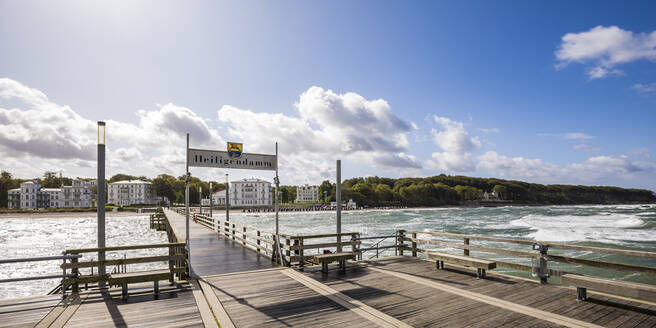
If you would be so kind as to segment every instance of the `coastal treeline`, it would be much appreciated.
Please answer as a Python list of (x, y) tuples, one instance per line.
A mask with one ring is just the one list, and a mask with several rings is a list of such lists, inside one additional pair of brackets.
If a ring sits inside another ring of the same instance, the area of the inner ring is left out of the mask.
[[(495, 201), (519, 204), (551, 205), (584, 204), (655, 203), (656, 195), (651, 190), (631, 189), (607, 186), (558, 185), (545, 185), (512, 180), (442, 175), (420, 178), (401, 178), (397, 179), (380, 177), (352, 178), (342, 182), (342, 201), (352, 199), (360, 206), (378, 207), (391, 206), (435, 206), (473, 204), (482, 202), (484, 193), (494, 192), (498, 197)], [(124, 180), (139, 180), (150, 181), (159, 196), (165, 196), (174, 203), (184, 203), (185, 187), (185, 176), (176, 176), (161, 174), (153, 178), (123, 174), (116, 174), (109, 179), (108, 183)], [(204, 181), (192, 176), (190, 180), (190, 202), (196, 204), (200, 203), (200, 197), (208, 198), (211, 193), (225, 188), (225, 184), (216, 181)], [(7, 208), (7, 190), (20, 187), (20, 183), (28, 180), (14, 178), (10, 172), (2, 171), (0, 175), (0, 208)], [(36, 180), (44, 187), (52, 188), (71, 184), (72, 178), (59, 176), (54, 172), (45, 172), (43, 176)], [(323, 202), (336, 201), (335, 184), (327, 180), (319, 185), (319, 199)], [(296, 186), (280, 186), (280, 203), (293, 203), (296, 198)], [(212, 191), (208, 186), (212, 182)]]
[[(498, 201), (525, 204), (537, 204), (541, 205), (562, 204), (604, 204), (627, 203), (651, 203), (656, 202), (656, 195), (651, 190), (637, 189), (629, 189), (607, 186), (557, 185), (547, 185), (492, 178), (480, 178), (460, 176), (441, 175), (422, 178), (403, 178), (397, 179), (376, 177), (354, 178), (343, 181), (342, 186), (343, 199), (352, 199), (360, 205), (373, 206), (401, 205), (406, 206), (432, 206), (457, 205), (480, 202), (485, 192), (494, 192), (498, 197)], [(325, 180), (320, 187), (320, 197), (324, 190), (329, 192), (328, 201), (333, 201), (335, 197), (334, 185)]]

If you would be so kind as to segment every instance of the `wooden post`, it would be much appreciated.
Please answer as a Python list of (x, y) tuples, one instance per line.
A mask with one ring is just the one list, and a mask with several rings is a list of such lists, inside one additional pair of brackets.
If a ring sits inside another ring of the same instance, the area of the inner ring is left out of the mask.
[[(79, 284), (77, 280), (79, 275), (79, 268), (75, 267), (73, 267), (72, 270), (72, 274), (73, 274), (75, 279), (76, 279), (73, 285), (72, 286), (72, 292), (75, 293), (79, 293)], [(78, 258), (72, 258), (71, 261), (71, 263), (73, 263), (77, 264), (78, 262)]]
[(289, 256), (290, 261), (287, 262), (289, 267), (291, 264), (291, 254), (290, 250), (291, 244), (291, 238), (287, 237), (285, 239), (285, 244), (287, 247), (286, 251), (285, 249), (285, 254), (288, 258)]
[[(469, 256), (470, 254), (470, 253), (469, 249), (464, 249), (463, 252), (464, 256)], [(464, 238), (464, 245), (469, 245), (469, 240), (470, 242), (469, 238)]]
[[(258, 238), (256, 241), (257, 245), (260, 246), (260, 240), (259, 238), (261, 237), (261, 233), (258, 229), (256, 232), (256, 234)], [(261, 251), (259, 247), (257, 249), (258, 254), (259, 253), (261, 252)]]
[[(413, 240), (412, 243), (412, 255), (413, 257), (417, 257), (417, 244), (415, 240)], [(417, 238), (417, 234), (413, 232), (412, 234), (412, 238), (415, 239)]]
[(299, 239), (299, 244), (300, 248), (299, 253), (300, 258), (299, 265), (301, 268), (304, 267), (304, 251), (303, 249), (304, 241), (302, 237), (300, 238)]
[(242, 233), (243, 240), (242, 242), (245, 247), (246, 245), (246, 228), (245, 225), (242, 229), (243, 235)]
[(400, 230), (398, 231), (399, 235), (398, 240), (398, 245), (399, 255), (402, 256), (404, 255), (404, 236), (405, 230)]
[(175, 255), (174, 247), (172, 246), (170, 246), (168, 247), (169, 251), (169, 264), (170, 276), (169, 281), (171, 285), (172, 285), (175, 279), (174, 276), (174, 272), (173, 270), (175, 265), (174, 264), (173, 256)]

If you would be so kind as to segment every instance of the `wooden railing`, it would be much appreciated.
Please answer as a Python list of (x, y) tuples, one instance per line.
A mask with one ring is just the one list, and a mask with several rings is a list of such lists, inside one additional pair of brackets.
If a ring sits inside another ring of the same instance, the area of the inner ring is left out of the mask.
[[(460, 234), (430, 231), (408, 230), (399, 230), (399, 245), (405, 241), (412, 242), (409, 246), (398, 248), (401, 256), (405, 250), (411, 252), (412, 256), (416, 257), (418, 253), (426, 253), (430, 250), (417, 246), (422, 244), (463, 250), (463, 255), (470, 256), (470, 251), (499, 254), (519, 258), (528, 258), (540, 265), (528, 265), (504, 261), (496, 260), (497, 266), (533, 273), (545, 281), (547, 276), (559, 276), (568, 272), (561, 270), (548, 268), (549, 261), (631, 272), (644, 273), (652, 275), (656, 274), (656, 266), (645, 266), (610, 262), (559, 255), (547, 253), (553, 249), (584, 251), (605, 254), (613, 254), (644, 258), (656, 258), (656, 253), (652, 252), (566, 244), (496, 237)], [(475, 240), (526, 246), (527, 249), (510, 249), (470, 244)], [(446, 238), (446, 240), (419, 238), (420, 235), (426, 235)], [(460, 239), (462, 243), (453, 241), (452, 239)]]
[[(302, 267), (307, 261), (311, 262), (314, 256), (324, 250), (329, 250), (333, 251), (339, 248), (345, 249), (348, 251), (355, 251), (360, 242), (358, 239), (359, 233), (326, 234), (304, 235), (291, 235), (279, 233), (283, 254), (287, 264), (296, 264)], [(244, 247), (251, 248), (263, 255), (273, 259), (275, 244), (274, 240), (275, 232), (222, 219), (199, 214), (192, 215), (194, 221), (228, 238), (242, 243)], [(342, 239), (338, 242), (327, 241), (327, 239), (337, 239), (338, 235)], [(313, 240), (326, 241), (319, 243), (308, 243), (307, 240)], [(316, 252), (309, 252), (306, 251), (316, 250)]]
[[(150, 249), (161, 248), (168, 248), (168, 255), (150, 256), (129, 258), (109, 259), (101, 261), (95, 260), (82, 261), (78, 256), (65, 262), (60, 266), (63, 270), (64, 275), (69, 277), (62, 280), (62, 291), (66, 291), (70, 286), (74, 293), (79, 292), (79, 284), (95, 283), (113, 281), (111, 274), (107, 274), (101, 275), (92, 273), (88, 275), (84, 275), (80, 274), (80, 269), (87, 268), (97, 268), (101, 266), (110, 266), (159, 262), (168, 262), (168, 273), (157, 273), (167, 277), (172, 283), (175, 279), (182, 280), (186, 279), (188, 275), (187, 256), (185, 248), (185, 243), (175, 242), (173, 243), (123, 246), (96, 248), (72, 249), (66, 250), (63, 254), (73, 254), (77, 255), (89, 253), (97, 253), (103, 251), (106, 253), (111, 252)], [(70, 274), (67, 274), (67, 270), (70, 270)]]

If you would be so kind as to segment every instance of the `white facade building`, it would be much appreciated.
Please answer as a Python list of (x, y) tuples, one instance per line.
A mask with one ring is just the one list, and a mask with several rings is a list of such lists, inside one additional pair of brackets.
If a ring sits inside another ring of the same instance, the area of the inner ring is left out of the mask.
[(295, 203), (303, 202), (310, 202), (315, 203), (319, 202), (319, 186), (314, 185), (312, 186), (306, 184), (304, 185), (297, 186), (296, 191), (296, 198)]
[(213, 202), (214, 205), (218, 205), (223, 206), (226, 204), (226, 190), (224, 189), (222, 190), (220, 190), (212, 194)]
[(59, 188), (42, 188), (39, 183), (31, 181), (21, 183), (20, 188), (9, 190), (8, 197), (9, 208), (19, 209), (20, 208), (28, 209), (49, 208), (86, 208), (95, 205), (92, 196), (92, 188), (95, 184), (95, 181), (73, 180), (72, 186), (62, 186)]
[(120, 206), (132, 205), (151, 204), (156, 204), (158, 200), (156, 193), (154, 190), (151, 182), (136, 180), (127, 180), (116, 182), (109, 184), (108, 193), (108, 203)]
[(271, 183), (260, 179), (251, 178), (253, 179), (245, 179), (231, 182), (230, 187), (230, 206), (257, 206), (272, 205), (272, 196)]

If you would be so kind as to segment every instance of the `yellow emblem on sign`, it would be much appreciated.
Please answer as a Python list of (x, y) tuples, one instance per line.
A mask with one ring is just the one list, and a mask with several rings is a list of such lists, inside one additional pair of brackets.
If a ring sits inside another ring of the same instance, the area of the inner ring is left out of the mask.
[(238, 159), (242, 156), (243, 148), (243, 144), (241, 143), (228, 142), (227, 145), (228, 156), (232, 159)]

